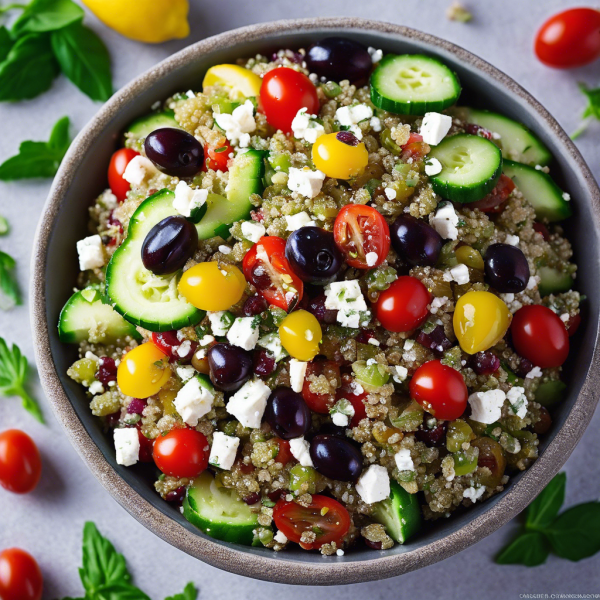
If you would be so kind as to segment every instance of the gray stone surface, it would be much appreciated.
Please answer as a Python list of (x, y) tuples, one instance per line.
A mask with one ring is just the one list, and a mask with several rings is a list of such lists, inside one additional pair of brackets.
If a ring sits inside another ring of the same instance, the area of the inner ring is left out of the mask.
[[(600, 556), (576, 564), (550, 557), (546, 565), (533, 569), (495, 565), (491, 558), (513, 534), (517, 524), (510, 524), (468, 550), (441, 563), (396, 579), (352, 586), (310, 590), (260, 582), (225, 573), (198, 562), (153, 536), (119, 507), (92, 476), (64, 436), (35, 379), (32, 389), (40, 400), (49, 425), (41, 427), (19, 408), (17, 399), (0, 399), (0, 429), (18, 426), (36, 438), (44, 459), (44, 477), (35, 493), (19, 498), (0, 489), (0, 547), (21, 546), (37, 556), (46, 580), (44, 598), (82, 595), (78, 575), (83, 521), (93, 520), (126, 556), (137, 583), (157, 600), (182, 589), (187, 580), (197, 582), (202, 600), (225, 597), (251, 599), (262, 595), (298, 599), (308, 591), (313, 599), (357, 597), (383, 598), (458, 599), (473, 598), (510, 599), (533, 593), (598, 593), (600, 586)], [(258, 2), (223, 0), (213, 3), (191, 0), (192, 35), (187, 40), (146, 47), (125, 39), (107, 29), (91, 15), (86, 20), (104, 38), (112, 54), (116, 88), (188, 43), (222, 31), (263, 20), (317, 16), (356, 16), (376, 18), (415, 27), (462, 45), (506, 72), (537, 97), (569, 132), (575, 130), (585, 101), (576, 88), (577, 81), (599, 84), (599, 65), (566, 72), (554, 71), (539, 65), (532, 52), (533, 34), (544, 19), (559, 9), (580, 4), (575, 0), (469, 0), (476, 19), (467, 25), (447, 21), (444, 12), (451, 0), (419, 0), (352, 2), (345, 0), (265, 0)], [(65, 113), (71, 117), (74, 131), (79, 130), (99, 107), (61, 78), (46, 95), (28, 102), (0, 105), (0, 161), (14, 153), (23, 139), (46, 139), (52, 124)], [(0, 184), (0, 213), (8, 218), (13, 228), (9, 237), (0, 238), (0, 248), (17, 258), (19, 280), (27, 299), (30, 252), (37, 220), (49, 188), (49, 181)], [(600, 497), (597, 467), (600, 456), (599, 413), (565, 467), (568, 473), (567, 505)], [(0, 335), (18, 344), (29, 358), (35, 341), (30, 334), (28, 303), (0, 316)], [(600, 127), (597, 123), (577, 143), (595, 173), (600, 173)]]

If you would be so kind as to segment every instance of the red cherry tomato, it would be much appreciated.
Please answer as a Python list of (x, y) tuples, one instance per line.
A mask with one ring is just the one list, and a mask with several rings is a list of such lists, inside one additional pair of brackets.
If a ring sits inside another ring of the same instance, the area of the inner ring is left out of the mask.
[(311, 382), (307, 379), (312, 375), (319, 376), (326, 373), (328, 381), (335, 377), (339, 382), (340, 376), (339, 366), (334, 361), (316, 361), (308, 363), (302, 391), (302, 395), (306, 403), (312, 411), (322, 414), (328, 414), (330, 409), (335, 402), (335, 398), (334, 394), (326, 393), (321, 394), (312, 392), (310, 389)]
[(469, 203), (469, 208), (474, 209), (478, 209), (483, 212), (490, 213), (497, 213), (502, 211), (504, 207), (504, 203), (515, 188), (516, 187), (512, 179), (502, 173), (497, 184), (490, 193), (480, 200), (475, 202)]
[(138, 422), (135, 426), (138, 432), (138, 437), (140, 445), (139, 456), (139, 461), (144, 463), (148, 463), (153, 462), (153, 455), (154, 439), (148, 438), (144, 435), (141, 429), (141, 422)]
[(290, 448), (290, 444), (288, 440), (284, 440), (280, 438), (276, 438), (279, 446), (279, 450), (277, 455), (275, 461), (285, 465), (289, 462), (294, 459)]
[(412, 157), (413, 162), (422, 160), (425, 155), (429, 153), (430, 149), (429, 145), (423, 141), (423, 137), (419, 134), (411, 133), (407, 142), (401, 147), (402, 149), (401, 159), (405, 162)]
[(600, 11), (592, 8), (572, 8), (564, 11), (553, 16), (544, 23), (537, 34), (535, 42), (535, 51), (539, 60), (548, 66), (556, 68), (568, 68), (582, 66), (594, 61), (600, 57)]
[(40, 478), (42, 466), (39, 451), (34, 441), (23, 431), (12, 429), (3, 432), (0, 436), (0, 485), (9, 491), (20, 494), (29, 493), (35, 488)]
[(551, 368), (561, 366), (566, 360), (569, 350), (569, 338), (565, 325), (553, 311), (543, 305), (528, 305), (521, 308), (514, 314), (510, 329), (513, 343), (518, 354), (527, 359), (540, 368)]
[(350, 422), (350, 427), (356, 427), (361, 420), (367, 417), (364, 399), (369, 395), (364, 389), (362, 391), (356, 391), (362, 388), (357, 386), (359, 385), (351, 381), (344, 381), (341, 387), (336, 392), (336, 402), (343, 398), (347, 399), (353, 406), (355, 413)]
[(376, 317), (388, 331), (397, 332), (406, 332), (417, 328), (425, 321), (429, 313), (428, 306), (431, 300), (431, 295), (423, 283), (415, 277), (409, 276), (402, 276), (395, 280), (388, 289), (381, 293), (379, 298), (374, 306)]
[(219, 170), (223, 172), (228, 171), (228, 162), (231, 158), (231, 155), (234, 151), (232, 147), (224, 137), (217, 146), (211, 146), (207, 145), (204, 147), (206, 159), (201, 171), (205, 171), (209, 168), (215, 171)]
[(23, 550), (16, 548), (11, 548), (3, 551), (0, 555), (0, 598), (3, 600), (40, 600), (42, 596), (43, 586), (43, 578), (37, 562), (31, 555)]
[[(352, 204), (344, 206), (338, 214), (334, 223), (334, 239), (336, 244), (345, 257), (348, 265), (360, 269), (370, 269), (379, 266), (387, 257), (390, 246), (390, 234), (388, 225), (384, 218), (376, 209), (365, 205)], [(372, 259), (372, 253), (376, 253), (376, 258)]]
[(252, 283), (262, 297), (271, 304), (290, 312), (300, 301), (303, 295), (303, 282), (293, 271), (285, 255), (286, 240), (275, 236), (264, 236), (256, 243), (245, 256), (243, 262), (243, 269), (246, 280)]
[(291, 122), (301, 108), (306, 108), (308, 114), (317, 114), (320, 107), (316, 88), (307, 76), (293, 69), (285, 67), (281, 67), (272, 70), (264, 75), (260, 92), (260, 102), (269, 124), (285, 133), (291, 133)]
[(122, 177), (129, 162), (140, 153), (128, 148), (122, 148), (113, 154), (110, 161), (108, 171), (108, 178), (109, 186), (119, 202), (123, 202), (126, 198), (126, 194), (130, 189), (130, 184)]
[(193, 341), (190, 344), (188, 351), (182, 355), (178, 351), (182, 343), (177, 336), (177, 330), (170, 330), (172, 331), (158, 332), (153, 332), (151, 336), (152, 343), (158, 347), (163, 352), (169, 356), (169, 363), (178, 362), (188, 364), (191, 360), (198, 347), (198, 343)]
[(581, 323), (581, 314), (579, 313), (568, 320), (567, 325), (567, 331), (570, 338), (575, 334), (579, 327)]
[(453, 368), (442, 364), (438, 359), (424, 363), (416, 370), (409, 384), (410, 396), (415, 400), (427, 411), (439, 420), (454, 420), (460, 418), (467, 406), (468, 392), (463, 376)]
[[(273, 518), (278, 529), (292, 542), (299, 543), (302, 548), (306, 550), (319, 549), (323, 544), (334, 542), (338, 545), (349, 530), (351, 522), (348, 512), (337, 500), (321, 495), (313, 495), (311, 504), (306, 507), (296, 503), (279, 500), (273, 510)], [(301, 536), (305, 531), (313, 531), (317, 533), (315, 541), (307, 544), (300, 542)]]
[(203, 434), (192, 429), (174, 429), (164, 436), (160, 436), (154, 441), (153, 458), (158, 468), (167, 475), (178, 477), (194, 478), (207, 468), (210, 449), (207, 439)]

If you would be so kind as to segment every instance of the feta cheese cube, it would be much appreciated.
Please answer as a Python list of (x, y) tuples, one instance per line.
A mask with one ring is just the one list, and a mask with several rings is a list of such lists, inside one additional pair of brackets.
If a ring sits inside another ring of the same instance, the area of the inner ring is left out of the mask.
[(217, 311), (213, 312), (207, 312), (213, 334), (216, 336), (222, 337), (226, 335), (232, 323), (231, 319), (229, 315), (226, 311)]
[(349, 424), (349, 417), (339, 412), (334, 412), (332, 415), (332, 420), (333, 424), (339, 427), (347, 427)]
[(185, 181), (180, 180), (175, 189), (175, 198), (173, 202), (173, 206), (183, 217), (190, 217), (193, 210), (201, 207), (206, 203), (208, 195), (208, 190), (204, 189), (192, 189)]
[(384, 188), (384, 192), (388, 200), (393, 200), (396, 198), (397, 194), (396, 190), (392, 188), (388, 187)]
[(254, 243), (257, 243), (261, 237), (265, 235), (266, 231), (265, 227), (260, 223), (253, 221), (243, 221), (241, 227), (241, 231), (243, 236), (250, 241)]
[(116, 461), (118, 465), (130, 466), (136, 464), (139, 459), (140, 446), (137, 429), (133, 427), (131, 428), (120, 428), (114, 429), (113, 435), (116, 454)]
[(89, 392), (94, 395), (101, 394), (105, 391), (103, 386), (101, 382), (99, 381), (93, 381), (89, 387)]
[(310, 456), (310, 447), (308, 442), (302, 437), (292, 439), (289, 441), (290, 445), (290, 450), (292, 454), (299, 462), (302, 466), (309, 467), (314, 467), (312, 460)]
[(277, 363), (288, 355), (281, 343), (281, 340), (277, 332), (272, 332), (261, 337), (258, 341), (258, 345), (263, 348), (270, 352), (274, 357)]
[(238, 447), (240, 442), (239, 438), (232, 436), (230, 436), (218, 431), (213, 434), (213, 442), (211, 448), (209, 459), (209, 464), (224, 470), (230, 470), (235, 460)]
[(533, 379), (537, 378), (542, 377), (543, 373), (540, 367), (534, 366), (526, 375), (526, 379)]
[(343, 106), (337, 109), (335, 115), (335, 119), (343, 126), (348, 128), (359, 140), (363, 138), (362, 130), (357, 126), (361, 121), (370, 120), (373, 116), (373, 112), (372, 108), (365, 104), (358, 104), (351, 106)]
[(268, 398), (271, 392), (270, 388), (263, 382), (259, 378), (245, 383), (230, 399), (226, 407), (227, 412), (236, 418), (244, 427), (259, 428), (261, 424), (262, 417), (266, 408)]
[(427, 176), (433, 176), (439, 174), (442, 170), (442, 165), (438, 159), (433, 157), (426, 159), (425, 166), (425, 172)]
[(379, 258), (378, 254), (375, 252), (368, 252), (365, 257), (367, 265), (370, 267), (374, 266), (377, 262)]
[(258, 324), (256, 317), (242, 317), (240, 318), (236, 318), (227, 334), (227, 338), (230, 343), (246, 350), (251, 350), (255, 348), (260, 334)]
[(474, 503), (483, 496), (486, 490), (485, 486), (481, 486), (476, 488), (472, 486), (463, 491), (463, 498), (469, 499)]
[(399, 366), (395, 366), (395, 373), (393, 376), (394, 381), (398, 382), (396, 383), (401, 383), (406, 380), (408, 373), (408, 371), (406, 367), (398, 365)]
[(285, 544), (288, 540), (288, 539), (282, 531), (277, 531), (273, 538), (275, 542), (282, 544)]
[(468, 267), (463, 264), (459, 264), (443, 273), (443, 280), (449, 282), (453, 280), (457, 282), (460, 286), (464, 284), (469, 283), (469, 274)]
[(309, 198), (313, 198), (317, 196), (321, 190), (325, 178), (325, 174), (318, 170), (312, 171), (308, 166), (301, 169), (290, 166), (288, 180), (288, 187), (292, 192), (296, 192), (305, 197)]
[(317, 116), (307, 114), (307, 108), (301, 108), (297, 113), (292, 122), (291, 126), (293, 134), (295, 138), (301, 140), (303, 139), (313, 145), (319, 137), (325, 133), (323, 125), (316, 121)]
[(491, 424), (499, 420), (501, 416), (501, 410), (507, 395), (502, 390), (496, 389), (483, 392), (477, 392), (470, 395), (468, 401), (472, 410), (471, 418), (475, 421), (485, 424)]
[(196, 370), (191, 366), (178, 366), (176, 369), (177, 374), (184, 383), (189, 380), (196, 374)]
[(122, 176), (129, 184), (138, 186), (142, 184), (146, 178), (149, 178), (158, 173), (158, 171), (154, 164), (147, 158), (141, 155), (137, 155), (129, 162)]
[(343, 326), (357, 328), (360, 326), (360, 312), (368, 309), (357, 279), (349, 281), (334, 282), (325, 286), (325, 308), (333, 310), (338, 310), (337, 320)]
[(225, 134), (228, 140), (242, 148), (248, 147), (250, 142), (250, 133), (256, 130), (256, 122), (254, 116), (254, 105), (250, 100), (246, 100), (243, 104), (235, 108), (231, 114), (214, 114), (215, 121), (219, 128), (225, 131)]
[(79, 258), (80, 271), (97, 268), (101, 268), (105, 263), (102, 241), (100, 235), (93, 235), (78, 241), (76, 245)]
[(523, 387), (519, 386), (515, 386), (510, 389), (506, 395), (506, 397), (509, 403), (511, 412), (523, 420), (527, 413), (528, 401)]
[(193, 377), (180, 389), (174, 401), (174, 405), (178, 413), (182, 418), (185, 423), (193, 427), (197, 426), (199, 420), (211, 410), (214, 397), (214, 392), (210, 389), (197, 377)]
[(520, 240), (519, 236), (510, 234), (507, 234), (506, 238), (505, 239), (505, 243), (514, 246), (518, 246), (520, 242)]
[(424, 142), (430, 145), (436, 146), (442, 141), (449, 131), (452, 125), (452, 118), (449, 116), (434, 112), (429, 112), (424, 115), (420, 129), (420, 134), (423, 138)]
[(394, 459), (397, 467), (399, 471), (415, 471), (415, 468), (413, 460), (411, 456), (411, 451), (407, 448), (402, 448), (394, 455)]
[(459, 219), (451, 203), (448, 203), (437, 209), (436, 213), (430, 218), (430, 224), (440, 235), (444, 239), (456, 240), (458, 236), (458, 231), (457, 226)]
[(362, 473), (356, 485), (356, 490), (365, 503), (370, 504), (387, 499), (390, 495), (390, 482), (388, 473), (386, 468), (380, 465), (371, 465), (367, 470)]
[(190, 352), (192, 347), (191, 346), (191, 341), (189, 340), (185, 340), (177, 347), (176, 351), (177, 355), (182, 358), (187, 357)]
[(307, 362), (302, 361), (292, 358), (289, 362), (289, 371), (291, 386), (294, 392), (301, 393), (304, 383), (307, 367)]
[(314, 226), (315, 224), (310, 217), (305, 211), (303, 211), (295, 215), (285, 216), (287, 225), (286, 229), (289, 231), (294, 231), (302, 227), (307, 226)]

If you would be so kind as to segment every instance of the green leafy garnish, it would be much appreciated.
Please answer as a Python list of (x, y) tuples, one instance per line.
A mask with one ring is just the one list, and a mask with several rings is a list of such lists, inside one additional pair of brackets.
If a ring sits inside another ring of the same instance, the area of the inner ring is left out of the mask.
[(28, 364), (27, 360), (21, 353), (20, 349), (14, 344), (10, 350), (4, 339), (0, 336), (0, 395), (5, 396), (19, 396), (22, 400), (22, 406), (39, 421), (43, 424), (44, 420), (40, 409), (36, 400), (29, 396), (24, 387), (28, 371)]
[(196, 600), (198, 595), (198, 591), (194, 585), (194, 584), (190, 582), (185, 587), (183, 592), (169, 597), (165, 600)]
[(587, 86), (586, 84), (580, 83), (579, 88), (583, 94), (587, 97), (588, 105), (582, 115), (583, 122), (580, 126), (571, 136), (573, 140), (579, 137), (587, 128), (593, 118), (600, 120), (600, 87), (592, 89)]
[(70, 144), (69, 129), (69, 117), (62, 117), (54, 126), (48, 142), (41, 142), (25, 141), (21, 143), (18, 154), (8, 159), (0, 165), (0, 179), (5, 181), (29, 178), (51, 177), (55, 175), (62, 160)]
[(8, 233), (10, 229), (10, 227), (8, 222), (6, 218), (2, 216), (0, 216), (0, 235), (4, 235)]
[(12, 27), (12, 31), (13, 37), (18, 37), (26, 33), (39, 33), (58, 30), (73, 23), (82, 21), (84, 16), (84, 12), (82, 8), (70, 0), (33, 0), (15, 22)]
[(21, 296), (17, 282), (12, 272), (16, 265), (15, 260), (9, 255), (0, 250), (0, 309), (5, 310), (9, 310), (15, 306), (21, 304)]

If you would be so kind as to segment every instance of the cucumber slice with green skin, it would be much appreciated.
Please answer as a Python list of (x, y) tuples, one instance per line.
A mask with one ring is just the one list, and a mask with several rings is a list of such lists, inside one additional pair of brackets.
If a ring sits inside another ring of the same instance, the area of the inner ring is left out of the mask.
[(403, 544), (419, 530), (421, 526), (421, 509), (416, 494), (410, 494), (399, 485), (395, 480), (391, 480), (390, 485), (391, 489), (391, 493), (389, 498), (375, 504), (371, 515), (374, 520), (384, 526), (388, 535), (399, 544)]
[(538, 288), (539, 292), (542, 297), (552, 294), (562, 293), (570, 290), (573, 285), (574, 281), (570, 274), (551, 267), (539, 267), (537, 273), (540, 278), (540, 282)]
[(563, 192), (548, 174), (527, 165), (509, 160), (504, 160), (502, 169), (505, 175), (511, 178), (524, 197), (534, 207), (537, 219), (545, 219), (551, 222), (563, 220), (572, 215), (572, 209), (569, 201), (565, 200)]
[(103, 303), (100, 291), (92, 286), (73, 293), (61, 311), (58, 325), (59, 337), (62, 342), (69, 343), (79, 343), (83, 341), (88, 341), (95, 344), (105, 344), (114, 343), (129, 336), (134, 339), (140, 340), (142, 336), (137, 332), (136, 328), (108, 305)]
[(551, 162), (552, 156), (548, 149), (534, 133), (520, 123), (500, 114), (489, 111), (462, 107), (450, 112), (468, 122), (472, 123), (498, 134), (501, 138), (492, 140), (502, 151), (503, 158), (534, 166), (538, 165), (545, 166)]
[(442, 164), (442, 172), (430, 178), (434, 191), (446, 199), (457, 202), (468, 203), (480, 200), (494, 188), (502, 172), (502, 158), (500, 150), (490, 141), (479, 136), (464, 134), (459, 134), (444, 139), (440, 144), (432, 149), (427, 157), (436, 159)]
[(461, 87), (457, 77), (449, 68), (437, 59), (423, 55), (398, 55), (388, 54), (381, 61), (372, 74), (370, 79), (371, 99), (375, 107), (397, 114), (423, 115), (427, 112), (439, 112), (455, 104), (461, 92)]
[(213, 477), (209, 472), (205, 471), (197, 478), (189, 489), (183, 503), (183, 515), (191, 523), (211, 537), (224, 541), (247, 545), (251, 545), (253, 540), (253, 531), (258, 525), (258, 514), (251, 511), (250, 507), (241, 500), (235, 491), (226, 488), (218, 487)]
[(165, 110), (140, 117), (131, 123), (125, 133), (125, 139), (145, 139), (150, 133), (157, 129), (167, 127), (181, 129), (175, 118), (175, 114), (173, 110)]

